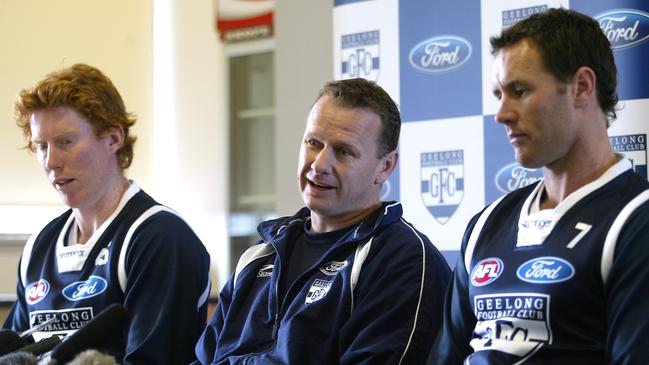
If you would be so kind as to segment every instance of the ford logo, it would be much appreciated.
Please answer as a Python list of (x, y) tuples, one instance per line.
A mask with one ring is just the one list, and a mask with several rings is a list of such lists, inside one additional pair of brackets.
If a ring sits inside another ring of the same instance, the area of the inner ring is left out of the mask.
[(566, 260), (556, 257), (547, 256), (545, 257), (535, 258), (524, 263), (518, 268), (517, 273), (518, 278), (529, 283), (540, 284), (548, 284), (562, 282), (568, 280), (574, 276), (574, 267)]
[(416, 69), (423, 72), (431, 74), (436, 74), (448, 72), (458, 68), (468, 61), (472, 53), (472, 48), (470, 43), (465, 39), (461, 37), (449, 35), (445, 35), (428, 39), (419, 43), (410, 51), (409, 60), (410, 64)]
[(521, 166), (517, 163), (514, 162), (507, 165), (502, 168), (496, 173), (495, 180), (495, 184), (499, 191), (503, 193), (508, 193), (536, 182), (540, 180), (543, 176), (543, 169), (529, 169)]
[(599, 14), (595, 17), (604, 33), (609, 40), (611, 44), (612, 49), (616, 50), (632, 47), (644, 42), (649, 38), (649, 14), (642, 11), (631, 9), (616, 9)]
[(88, 280), (75, 282), (65, 287), (62, 292), (65, 298), (72, 301), (77, 301), (88, 298), (93, 297), (100, 294), (106, 290), (107, 286), (107, 281), (101, 277), (92, 275), (94, 276), (90, 276)]

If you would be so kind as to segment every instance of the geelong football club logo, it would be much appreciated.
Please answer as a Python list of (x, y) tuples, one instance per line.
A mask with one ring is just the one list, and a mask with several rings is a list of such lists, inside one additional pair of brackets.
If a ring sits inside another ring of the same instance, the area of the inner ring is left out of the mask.
[(498, 171), (495, 177), (495, 184), (499, 191), (503, 193), (508, 193), (533, 183), (539, 180), (543, 177), (543, 169), (531, 169), (520, 166), (519, 164), (514, 162), (505, 166)]
[(39, 280), (31, 283), (25, 287), (25, 297), (27, 304), (31, 305), (36, 304), (40, 302), (48, 295), (50, 288), (49, 282), (44, 279)]
[(380, 66), (380, 34), (379, 30), (370, 31), (341, 35), (341, 66), (343, 79), (354, 78), (364, 78), (374, 81), (378, 81)]
[(546, 5), (535, 6), (515, 9), (506, 10), (502, 12), (502, 24), (503, 28), (508, 27), (522, 20), (526, 19), (532, 15), (540, 13), (546, 11), (549, 7)]
[(335, 275), (341, 270), (345, 267), (347, 266), (347, 261), (337, 262), (339, 261), (330, 261), (322, 266), (321, 268), (320, 266), (320, 271), (325, 274), (331, 276)]
[(71, 301), (77, 301), (93, 297), (100, 294), (106, 290), (108, 285), (106, 280), (98, 276), (92, 275), (87, 280), (75, 282), (65, 287), (62, 292), (65, 298)]
[(602, 30), (611, 43), (611, 49), (616, 50), (633, 47), (642, 43), (649, 39), (649, 14), (635, 9), (615, 9), (600, 14), (594, 17), (599, 23)]
[(307, 305), (322, 299), (326, 296), (330, 289), (333, 282), (320, 279), (315, 279), (311, 286), (306, 298), (305, 303)]
[(498, 258), (488, 258), (482, 260), (475, 265), (471, 272), (470, 276), (472, 285), (478, 287), (487, 285), (493, 282), (502, 274), (504, 265), (502, 261)]
[(470, 59), (472, 52), (471, 44), (465, 39), (458, 36), (446, 35), (431, 38), (423, 41), (414, 46), (411, 50), (409, 56), (409, 61), (412, 67), (419, 71), (430, 74), (437, 74), (444, 73), (455, 70), (464, 64)]
[(630, 135), (625, 135), (609, 136), (609, 142), (613, 150), (624, 155), (630, 160), (632, 161), (634, 170), (646, 179), (647, 179), (647, 157), (646, 138), (646, 134), (634, 134)]
[(457, 209), (462, 200), (464, 193), (464, 167), (463, 150), (451, 150), (449, 151), (426, 152), (420, 154), (421, 186), (421, 193), (422, 201), (436, 221), (441, 224), (445, 224), (451, 217)]
[(553, 335), (549, 320), (550, 308), (550, 296), (546, 294), (529, 292), (519, 293), (476, 295), (473, 301), (474, 314), (477, 320), (470, 343), (476, 354), (483, 350), (503, 352), (517, 358), (512, 358), (504, 356), (510, 363), (523, 364), (528, 357), (533, 355), (542, 346), (552, 343)]
[(549, 284), (562, 282), (568, 280), (574, 276), (575, 270), (572, 264), (565, 260), (557, 257), (546, 256), (533, 259), (524, 263), (518, 268), (517, 273), (518, 278), (524, 281), (535, 284)]
[(98, 255), (95, 261), (95, 265), (98, 266), (105, 265), (108, 261), (109, 256), (109, 252), (107, 248), (103, 248)]

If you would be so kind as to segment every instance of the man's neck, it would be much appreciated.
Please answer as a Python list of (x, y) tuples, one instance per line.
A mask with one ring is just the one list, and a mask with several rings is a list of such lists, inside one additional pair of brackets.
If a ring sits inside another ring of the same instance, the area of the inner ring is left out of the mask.
[(590, 159), (578, 165), (565, 169), (547, 166), (544, 169), (544, 183), (545, 187), (540, 206), (541, 209), (550, 209), (554, 208), (572, 193), (584, 186), (596, 180), (604, 174), (607, 170), (618, 162), (619, 158), (611, 151), (610, 154), (604, 154), (596, 159)]
[(315, 212), (311, 211), (311, 226), (310, 231), (318, 233), (330, 232), (352, 226), (364, 220), (377, 210), (381, 206), (381, 202), (366, 208), (348, 212), (340, 216), (330, 217), (322, 216)]
[(104, 192), (103, 196), (92, 206), (80, 208), (74, 208), (73, 212), (78, 230), (78, 240), (80, 244), (85, 244), (99, 227), (110, 217), (117, 208), (124, 194), (129, 186), (128, 180), (122, 176), (107, 188)]

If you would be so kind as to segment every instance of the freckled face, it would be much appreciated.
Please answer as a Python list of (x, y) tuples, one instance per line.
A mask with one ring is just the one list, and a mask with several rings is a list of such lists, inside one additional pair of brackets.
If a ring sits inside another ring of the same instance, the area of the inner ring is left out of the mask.
[(90, 123), (73, 109), (68, 107), (60, 107), (33, 112), (30, 120), (30, 125), (32, 136), (32, 142), (36, 150), (38, 160), (50, 182), (57, 191), (66, 205), (72, 208), (82, 208), (94, 205), (105, 195), (114, 174), (121, 174), (115, 152), (118, 147), (111, 143), (110, 137), (97, 137)]

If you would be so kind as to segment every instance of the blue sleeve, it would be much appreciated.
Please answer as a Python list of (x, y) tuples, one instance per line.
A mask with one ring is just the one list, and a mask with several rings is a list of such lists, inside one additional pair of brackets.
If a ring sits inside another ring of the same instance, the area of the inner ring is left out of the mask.
[(452, 281), (446, 291), (445, 297), (443, 326), (436, 339), (427, 364), (431, 365), (442, 364), (447, 365), (462, 364), (465, 358), (470, 355), (473, 351), (469, 344), (476, 324), (476, 320), (469, 301), (468, 280), (468, 274), (464, 262), (465, 251), (468, 240), (479, 215), (475, 215), (470, 222), (464, 236), (462, 244), (462, 251), (454, 269)]
[(623, 229), (617, 242), (613, 263), (605, 288), (607, 312), (608, 332), (606, 347), (607, 364), (646, 364), (649, 357), (649, 316), (647, 312), (649, 305), (649, 286), (645, 281), (649, 276), (649, 204), (645, 204), (627, 223)]
[(208, 365), (214, 361), (217, 351), (216, 347), (219, 333), (220, 333), (223, 327), (225, 318), (231, 302), (231, 297), (233, 281), (233, 276), (231, 276), (219, 295), (219, 300), (216, 308), (213, 313), (211, 318), (204, 331), (197, 343), (195, 349), (197, 360), (196, 364)]
[[(450, 270), (444, 259), (425, 236), (398, 233), (372, 243), (376, 256), (367, 258), (354, 293), (354, 301), (351, 316), (341, 329), (340, 336), (340, 364), (368, 365), (373, 364), (423, 364), (430, 349), (434, 337), (441, 325), (442, 301), (445, 288), (450, 276)], [(396, 245), (394, 241), (406, 239), (414, 240), (406, 245)]]
[(194, 347), (205, 325), (209, 290), (209, 256), (203, 244), (184, 221), (167, 212), (161, 212), (148, 219), (135, 233), (130, 244), (126, 258), (127, 283), (125, 293), (124, 305), (130, 315), (130, 321), (127, 336), (126, 352), (124, 360), (125, 364), (187, 364), (194, 360)]
[(18, 279), (16, 289), (17, 298), (6, 318), (2, 328), (10, 329), (16, 332), (21, 332), (30, 328), (26, 301), (25, 296), (24, 285), (20, 276), (20, 263), (18, 266)]

